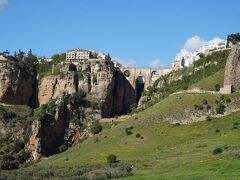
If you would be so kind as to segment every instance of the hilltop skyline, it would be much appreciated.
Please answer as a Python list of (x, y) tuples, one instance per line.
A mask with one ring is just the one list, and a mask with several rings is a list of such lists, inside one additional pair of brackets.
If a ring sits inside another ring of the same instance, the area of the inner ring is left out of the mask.
[(182, 2), (174, 0), (160, 2), (156, 0), (147, 1), (141, 0), (135, 0), (129, 1), (125, 0), (119, 1), (104, 0), (100, 1), (94, 0), (72, 0), (71, 3), (54, 0), (50, 2), (45, 0), (33, 2), (29, 0), (22, 1), (4, 0), (0, 0), (0, 19), (3, 25), (0, 29), (1, 44), (0, 45), (0, 51), (8, 50), (12, 53), (20, 49), (27, 51), (31, 48), (36, 55), (41, 56), (50, 56), (56, 53), (61, 53), (68, 49), (80, 48), (85, 49), (90, 49), (110, 53), (111, 57), (119, 61), (124, 64), (138, 67), (171, 66), (171, 63), (181, 50), (193, 51), (212, 40), (226, 39), (228, 34), (239, 32), (240, 26), (235, 20), (238, 14), (238, 8), (240, 4), (237, 0), (221, 2), (214, 0), (209, 1), (193, 2), (189, 0)]

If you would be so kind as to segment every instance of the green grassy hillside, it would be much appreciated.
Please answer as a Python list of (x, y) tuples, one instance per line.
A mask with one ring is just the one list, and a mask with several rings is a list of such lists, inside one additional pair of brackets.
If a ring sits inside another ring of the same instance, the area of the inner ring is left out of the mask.
[(224, 68), (220, 70), (214, 74), (203, 79), (192, 85), (191, 86), (190, 88), (194, 88), (197, 87), (201, 89), (206, 90), (214, 91), (216, 90), (215, 86), (218, 85), (220, 85), (222, 88), (224, 81), (224, 76), (225, 70)]
[[(128, 121), (120, 123), (112, 127), (109, 125), (105, 125), (103, 130), (100, 134), (90, 138), (63, 153), (56, 155), (27, 168), (16, 171), (23, 173), (36, 171), (41, 169), (41, 171), (51, 169), (53, 176), (58, 177), (54, 172), (62, 168), (72, 168), (80, 166), (98, 165), (107, 166), (106, 157), (111, 154), (115, 154), (120, 162), (133, 164), (135, 168), (135, 175), (125, 179), (222, 179), (237, 179), (240, 174), (238, 170), (240, 163), (239, 153), (240, 149), (240, 111), (224, 117), (218, 118), (210, 118), (206, 121), (186, 125), (172, 124), (162, 122), (150, 121), (165, 113), (174, 114), (190, 107), (197, 103), (201, 103), (203, 99), (208, 99), (210, 104), (219, 99), (219, 95), (199, 94), (181, 94), (172, 96), (157, 104), (131, 117)], [(126, 135), (126, 127), (134, 127), (130, 130), (133, 134)], [(223, 152), (215, 155), (213, 152), (216, 148), (220, 148)], [(238, 93), (233, 96), (239, 96)]]

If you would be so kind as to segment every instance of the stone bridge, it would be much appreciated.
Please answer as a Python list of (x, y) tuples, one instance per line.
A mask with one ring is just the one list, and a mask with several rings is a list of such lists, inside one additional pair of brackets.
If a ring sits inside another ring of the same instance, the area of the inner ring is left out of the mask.
[(156, 80), (163, 75), (165, 75), (169, 73), (173, 69), (167, 68), (120, 68), (120, 69), (130, 83), (135, 89), (138, 83), (143, 83), (144, 85), (144, 89), (145, 89), (150, 86), (153, 85), (154, 81)]

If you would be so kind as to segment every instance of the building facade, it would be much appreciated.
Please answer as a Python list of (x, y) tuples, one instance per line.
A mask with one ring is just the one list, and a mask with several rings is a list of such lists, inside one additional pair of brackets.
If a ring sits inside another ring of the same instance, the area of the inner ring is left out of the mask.
[(91, 55), (91, 51), (79, 49), (73, 49), (75, 50), (70, 50), (66, 51), (66, 61), (75, 61), (82, 60), (86, 60), (90, 59)]

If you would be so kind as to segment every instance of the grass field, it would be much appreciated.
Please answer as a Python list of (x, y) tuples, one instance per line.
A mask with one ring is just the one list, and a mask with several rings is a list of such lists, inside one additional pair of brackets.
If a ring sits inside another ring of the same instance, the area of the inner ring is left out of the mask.
[(199, 87), (201, 89), (206, 90), (215, 91), (215, 85), (218, 84), (222, 87), (224, 82), (224, 77), (225, 69), (221, 69), (221, 70), (212, 75), (208, 77), (203, 79), (192, 85), (191, 84), (191, 88), (194, 87)]
[[(213, 118), (209, 121), (198, 122), (188, 125), (173, 125), (166, 123), (139, 123), (165, 112), (174, 113), (174, 108), (171, 109), (171, 104), (175, 103), (175, 107), (179, 112), (180, 104), (185, 108), (205, 98), (211, 99), (210, 102), (219, 97), (214, 95), (194, 95), (194, 97), (191, 95), (178, 95), (167, 99), (143, 111), (132, 117), (127, 122), (122, 122), (112, 127), (106, 125), (101, 133), (92, 137), (62, 153), (51, 157), (25, 169), (21, 169), (21, 171), (39, 168), (44, 169), (53, 169), (63, 167), (72, 167), (84, 165), (94, 165), (98, 164), (107, 166), (106, 157), (110, 154), (115, 154), (120, 162), (125, 162), (133, 164), (135, 168), (135, 175), (125, 179), (220, 179), (239, 179), (240, 175), (239, 167), (240, 165), (240, 159), (235, 154), (240, 148), (240, 111), (224, 117), (218, 118)], [(125, 129), (130, 126), (133, 126), (132, 135), (126, 135)], [(215, 148), (221, 148), (223, 152), (216, 155), (212, 155)], [(193, 99), (192, 103), (187, 103), (187, 99)], [(184, 96), (178, 103), (177, 98)], [(142, 138), (137, 138), (136, 134), (140, 134)]]

